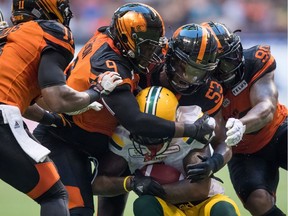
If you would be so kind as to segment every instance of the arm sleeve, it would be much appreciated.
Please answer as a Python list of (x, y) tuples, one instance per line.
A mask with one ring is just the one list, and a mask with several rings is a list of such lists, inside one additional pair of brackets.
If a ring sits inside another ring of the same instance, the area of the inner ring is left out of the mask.
[(120, 123), (122, 125), (130, 132), (141, 136), (154, 137), (173, 137), (175, 130), (175, 123), (172, 121), (165, 120), (150, 114), (147, 114), (140, 111), (138, 104), (133, 94), (126, 90), (121, 91), (113, 92), (108, 96), (102, 99), (103, 100), (108, 109), (113, 113)]
[(51, 49), (44, 51), (43, 55), (42, 53), (40, 64), (39, 63), (38, 78), (39, 84), (41, 89), (52, 86), (59, 85), (65, 85), (66, 81), (65, 76), (63, 71), (64, 71), (69, 62), (67, 62), (66, 58), (61, 54)]

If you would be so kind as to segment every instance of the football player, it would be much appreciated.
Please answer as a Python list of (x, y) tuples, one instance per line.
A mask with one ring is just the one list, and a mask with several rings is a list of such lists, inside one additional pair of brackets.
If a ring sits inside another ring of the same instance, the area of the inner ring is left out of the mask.
[[(169, 216), (179, 215), (196, 216), (216, 216), (220, 215), (231, 216), (240, 216), (239, 210), (234, 201), (223, 194), (223, 189), (219, 182), (214, 179), (208, 178), (196, 183), (190, 183), (190, 180), (184, 178), (174, 179), (161, 185), (155, 178), (165, 181), (169, 178), (162, 173), (160, 165), (158, 172), (150, 176), (145, 175), (140, 170), (146, 165), (161, 164), (165, 164), (175, 168), (186, 177), (187, 176), (186, 167), (189, 164), (202, 163), (201, 158), (210, 158), (210, 146), (188, 137), (180, 138), (152, 138), (140, 136), (131, 133), (122, 126), (118, 126), (115, 131), (109, 144), (110, 152), (103, 169), (107, 168), (107, 165), (113, 163), (110, 168), (124, 171), (128, 163), (130, 171), (135, 174), (131, 176), (121, 177), (98, 175), (93, 182), (93, 189), (95, 194), (101, 194), (104, 196), (111, 196), (126, 193), (132, 190), (139, 196), (134, 202), (133, 207), (134, 215)], [(153, 86), (143, 89), (136, 97), (137, 101), (142, 112), (150, 113), (159, 117), (169, 120), (177, 120), (183, 122), (194, 122), (203, 114), (200, 107), (195, 105), (187, 107), (183, 106), (178, 107), (178, 100), (172, 92), (164, 87)], [(117, 166), (114, 165), (113, 161), (117, 161)], [(100, 162), (99, 169), (102, 170)]]
[[(223, 24), (219, 23), (208, 22), (203, 24), (211, 30), (217, 39), (219, 52), (218, 56), (220, 60), (219, 64), (214, 75), (224, 88), (223, 115), (226, 121), (227, 135), (227, 145), (232, 146), (233, 152), (233, 156), (228, 165), (231, 180), (237, 194), (240, 198), (244, 206), (252, 215), (279, 216), (285, 215), (276, 205), (276, 191), (279, 180), (279, 168), (287, 169), (287, 108), (278, 102), (278, 92), (274, 82), (274, 75), (276, 67), (276, 63), (268, 45), (256, 45), (248, 49), (243, 49), (239, 36), (234, 33)], [(241, 141), (235, 146), (234, 141)]]
[(166, 54), (167, 50), (163, 49), (163, 54), (167, 56), (165, 64), (155, 65), (150, 65), (154, 66), (153, 73), (148, 74), (140, 74), (140, 84), (142, 88), (150, 84), (164, 86), (174, 92), (179, 100), (179, 104), (188, 109), (192, 106), (197, 105), (206, 113), (216, 119), (215, 137), (210, 141), (215, 151), (212, 157), (205, 158), (202, 163), (192, 164), (189, 169), (189, 178), (193, 181), (198, 181), (207, 178), (220, 169), (230, 160), (232, 154), (231, 147), (227, 146), (225, 142), (225, 126), (221, 111), (221, 107), (223, 100), (223, 90), (221, 85), (214, 79), (209, 78), (216, 67), (218, 62), (216, 58), (217, 52), (217, 42), (207, 29), (195, 24), (191, 23), (178, 28), (170, 39), (168, 53)]
[[(52, 150), (51, 156), (57, 166), (62, 180), (68, 191), (69, 197), (69, 206), (71, 215), (93, 215), (94, 209), (93, 194), (91, 188), (91, 181), (92, 177), (89, 156), (100, 160), (108, 150), (108, 140), (119, 123), (133, 133), (143, 135), (155, 137), (174, 137), (190, 136), (200, 140), (205, 143), (209, 141), (214, 131), (213, 119), (205, 115), (193, 124), (187, 124), (165, 120), (149, 114), (140, 112), (138, 105), (133, 92), (137, 87), (139, 79), (139, 73), (149, 73), (148, 66), (151, 62), (158, 64), (159, 58), (154, 51), (165, 45), (164, 26), (161, 16), (154, 9), (147, 5), (139, 3), (128, 3), (118, 8), (113, 15), (110, 26), (99, 28), (94, 35), (83, 47), (67, 72), (67, 85), (79, 91), (84, 91), (90, 88), (90, 80), (107, 71), (116, 71), (124, 81), (109, 95), (102, 94), (102, 102), (105, 107), (101, 111), (97, 112), (90, 110), (81, 114), (71, 116), (63, 114), (63, 119), (68, 127), (56, 128), (41, 124), (34, 130), (34, 134), (44, 145)], [(98, 209), (98, 215), (111, 215), (121, 212), (121, 207), (117, 208), (117, 204), (113, 203), (113, 207)], [(102, 172), (110, 172), (108, 168)]]
[(11, 19), (14, 25), (8, 28), (1, 15), (0, 46), (0, 66), (1, 70), (0, 91), (0, 132), (1, 136), (0, 145), (0, 179), (35, 200), (41, 207), (41, 215), (53, 216), (60, 216), (69, 215), (67, 204), (67, 193), (61, 181), (54, 164), (48, 156), (50, 151), (32, 138), (22, 118), (28, 107), (32, 104), (41, 96), (48, 107), (55, 112), (72, 112), (87, 107), (90, 103), (99, 98), (100, 93), (92, 89), (81, 92), (76, 91), (66, 85), (65, 78), (63, 71), (72, 59), (74, 52), (74, 43), (72, 34), (69, 28), (69, 22), (72, 16), (68, 0), (56, 0), (52, 1), (40, 0), (12, 0), (12, 14)]

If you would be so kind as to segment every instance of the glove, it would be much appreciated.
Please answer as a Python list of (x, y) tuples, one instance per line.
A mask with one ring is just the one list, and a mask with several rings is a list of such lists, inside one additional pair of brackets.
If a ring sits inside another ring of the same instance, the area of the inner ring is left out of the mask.
[(144, 176), (139, 169), (137, 169), (134, 174), (130, 182), (130, 186), (135, 193), (139, 196), (144, 195), (150, 195), (159, 197), (163, 199), (166, 195), (166, 194), (163, 188), (157, 181), (153, 180), (153, 178), (148, 176)]
[(228, 131), (226, 133), (227, 137), (225, 141), (225, 143), (229, 146), (234, 146), (238, 144), (241, 141), (246, 129), (246, 126), (238, 119), (233, 118), (229, 118), (227, 122), (225, 127), (226, 127)]
[(94, 85), (92, 85), (92, 89), (93, 87), (95, 91), (96, 90), (100, 92), (100, 94), (108, 95), (123, 81), (119, 74), (116, 72), (111, 72), (107, 71), (107, 72), (100, 74), (96, 79)]
[(87, 111), (88, 110), (92, 109), (96, 111), (100, 111), (103, 107), (104, 106), (100, 103), (95, 101), (93, 102), (86, 107), (77, 111), (71, 112), (67, 112), (64, 114), (71, 115), (77, 115)]
[(197, 155), (200, 160), (201, 158), (202, 162), (195, 164), (188, 164), (186, 168), (187, 168), (187, 179), (190, 179), (190, 182), (197, 182), (205, 179), (209, 177), (214, 173), (218, 171), (223, 165), (224, 163), (224, 159), (222, 155), (217, 153), (216, 153), (211, 157), (203, 157), (199, 155)]
[(215, 119), (206, 114), (203, 114), (200, 118), (196, 120), (192, 126), (193, 134), (191, 137), (204, 144), (208, 144), (215, 135), (214, 131), (216, 124)]

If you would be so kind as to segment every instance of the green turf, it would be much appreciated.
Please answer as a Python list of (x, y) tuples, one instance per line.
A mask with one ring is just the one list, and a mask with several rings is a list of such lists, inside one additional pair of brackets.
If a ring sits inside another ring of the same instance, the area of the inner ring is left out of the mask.
[[(0, 181), (0, 216), (36, 216), (40, 215), (39, 213), (40, 209), (38, 205), (33, 201), (28, 198), (24, 195), (12, 188), (8, 185)], [(278, 187), (277, 196), (277, 205), (285, 212), (287, 212), (287, 172), (282, 170), (281, 169), (280, 176), (280, 182)], [(217, 176), (221, 177), (224, 181), (224, 185), (226, 190), (226, 194), (227, 194), (233, 199), (234, 199), (239, 206), (242, 216), (248, 216), (250, 215), (241, 205), (239, 200), (234, 192), (227, 173), (227, 169), (225, 168), (219, 172)], [(129, 197), (127, 206), (125, 210), (125, 216), (132, 216), (132, 203), (136, 196), (134, 193), (131, 193)]]

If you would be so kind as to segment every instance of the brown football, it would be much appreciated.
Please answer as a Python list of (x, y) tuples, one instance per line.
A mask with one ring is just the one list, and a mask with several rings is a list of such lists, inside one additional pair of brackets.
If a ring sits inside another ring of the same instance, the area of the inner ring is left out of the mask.
[(172, 166), (161, 163), (157, 163), (153, 164), (150, 164), (145, 166), (140, 169), (143, 175), (148, 176), (150, 176), (158, 182), (163, 185), (163, 184), (167, 184), (176, 182), (180, 180), (184, 179), (184, 177), (181, 173), (180, 171), (173, 167)]

